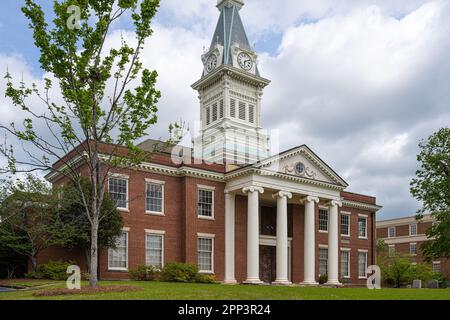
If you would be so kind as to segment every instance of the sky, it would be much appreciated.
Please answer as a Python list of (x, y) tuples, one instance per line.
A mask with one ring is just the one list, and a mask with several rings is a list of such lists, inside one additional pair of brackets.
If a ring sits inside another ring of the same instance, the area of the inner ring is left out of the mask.
[[(241, 15), (251, 42), (255, 44), (259, 57), (259, 68), (262, 76), (273, 81), (265, 90), (262, 109), (263, 127), (269, 130), (279, 130), (281, 150), (306, 144), (349, 183), (348, 191), (376, 196), (383, 209), (377, 218), (384, 219), (414, 215), (420, 205), (409, 194), (409, 184), (417, 169), (418, 143), (440, 128), (450, 124), (450, 0), (427, 1), (423, 0), (246, 0)], [(159, 71), (157, 88), (163, 93), (159, 103), (158, 124), (149, 131), (149, 138), (166, 137), (168, 124), (181, 119), (191, 124), (199, 119), (198, 94), (189, 86), (199, 79), (203, 69), (200, 57), (204, 47), (209, 46), (219, 16), (215, 0), (162, 0), (160, 9), (153, 25), (154, 34), (146, 44), (143, 53), (144, 66)], [(8, 68), (12, 75), (29, 83), (41, 83), (44, 75), (39, 66), (39, 53), (33, 43), (32, 35), (20, 10), (23, 0), (3, 0), (0, 15), (0, 72), (4, 74)], [(132, 39), (129, 21), (122, 19), (107, 40), (109, 46), (119, 43), (121, 37)], [(19, 119), (10, 102), (0, 93), (0, 121), (7, 123)], [(51, 14), (50, 0), (37, 1)], [(0, 78), (0, 92), (5, 89), (3, 74)]]

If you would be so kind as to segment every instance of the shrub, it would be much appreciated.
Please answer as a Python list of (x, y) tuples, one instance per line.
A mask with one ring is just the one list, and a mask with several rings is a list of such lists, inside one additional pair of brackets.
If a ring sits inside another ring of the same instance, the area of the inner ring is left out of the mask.
[(198, 273), (195, 278), (195, 282), (198, 283), (209, 284), (213, 284), (217, 281), (215, 281), (215, 277), (212, 275), (207, 275)]
[(320, 275), (319, 280), (319, 284), (323, 285), (324, 284), (328, 282), (328, 276), (326, 275)]
[(130, 279), (137, 281), (154, 281), (159, 279), (161, 274), (161, 272), (159, 268), (152, 266), (141, 265), (136, 268), (129, 271), (129, 275)]
[(25, 278), (36, 279), (47, 279), (51, 280), (62, 281), (67, 280), (68, 277), (67, 270), (68, 267), (74, 264), (74, 262), (51, 261), (47, 264), (37, 265), (36, 272), (32, 272), (25, 274)]
[(177, 263), (171, 262), (173, 263), (167, 263), (164, 267), (161, 274), (161, 280), (165, 282), (195, 282), (198, 272), (198, 267), (193, 264), (189, 264)]

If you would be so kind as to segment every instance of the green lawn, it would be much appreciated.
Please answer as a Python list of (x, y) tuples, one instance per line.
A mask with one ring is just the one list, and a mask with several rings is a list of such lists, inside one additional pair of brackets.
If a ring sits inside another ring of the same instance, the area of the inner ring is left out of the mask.
[[(218, 285), (184, 284), (149, 282), (133, 282), (102, 282), (101, 285), (117, 285), (138, 286), (144, 289), (140, 291), (123, 293), (103, 293), (92, 295), (80, 295), (52, 297), (44, 299), (67, 299), (114, 300), (414, 300), (418, 299), (433, 300), (450, 300), (450, 289), (441, 289), (437, 290), (425, 289), (420, 290), (408, 289), (394, 289), (370, 290), (363, 288), (341, 288), (337, 289), (323, 288), (284, 287), (266, 286), (232, 286)], [(0, 293), (0, 300), (21, 299), (38, 299), (32, 295), (36, 290), (21, 291)], [(64, 282), (54, 283), (46, 289), (64, 287)]]

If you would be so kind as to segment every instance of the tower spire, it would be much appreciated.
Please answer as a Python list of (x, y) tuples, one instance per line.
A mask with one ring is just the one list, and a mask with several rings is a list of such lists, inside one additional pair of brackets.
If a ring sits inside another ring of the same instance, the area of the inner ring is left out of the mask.
[(224, 6), (228, 7), (235, 6), (239, 11), (244, 5), (244, 0), (218, 0), (217, 8), (218, 8), (220, 12)]

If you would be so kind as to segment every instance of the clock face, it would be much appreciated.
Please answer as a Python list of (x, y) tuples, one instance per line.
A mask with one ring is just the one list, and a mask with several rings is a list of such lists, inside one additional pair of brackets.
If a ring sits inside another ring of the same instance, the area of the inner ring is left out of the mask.
[(243, 52), (240, 52), (237, 58), (239, 64), (241, 68), (247, 71), (251, 70), (253, 66), (253, 61), (251, 57), (247, 53)]
[(217, 56), (215, 54), (211, 54), (208, 58), (206, 62), (206, 68), (207, 72), (211, 72), (213, 70), (217, 67)]

